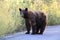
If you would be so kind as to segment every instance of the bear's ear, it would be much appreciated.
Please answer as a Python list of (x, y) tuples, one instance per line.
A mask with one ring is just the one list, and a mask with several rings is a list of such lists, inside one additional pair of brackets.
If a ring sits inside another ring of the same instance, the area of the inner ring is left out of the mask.
[(25, 11), (28, 11), (28, 8), (25, 8)]
[(21, 11), (21, 8), (18, 9)]

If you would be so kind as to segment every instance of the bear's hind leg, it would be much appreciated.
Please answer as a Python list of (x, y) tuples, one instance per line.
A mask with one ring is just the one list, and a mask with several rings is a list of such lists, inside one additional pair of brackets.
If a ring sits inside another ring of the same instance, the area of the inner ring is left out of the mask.
[(45, 29), (45, 25), (42, 25), (40, 29), (40, 34), (44, 34), (43, 33)]

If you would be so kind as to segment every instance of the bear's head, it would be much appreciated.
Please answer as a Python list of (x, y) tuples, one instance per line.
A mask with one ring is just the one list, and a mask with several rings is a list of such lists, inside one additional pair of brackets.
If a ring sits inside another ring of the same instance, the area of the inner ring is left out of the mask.
[(23, 18), (27, 18), (28, 16), (28, 8), (23, 9), (19, 8), (20, 14)]

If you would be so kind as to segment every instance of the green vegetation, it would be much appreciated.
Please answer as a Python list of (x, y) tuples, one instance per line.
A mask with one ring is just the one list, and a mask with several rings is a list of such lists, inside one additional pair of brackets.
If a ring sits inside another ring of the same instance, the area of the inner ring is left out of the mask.
[(4, 35), (13, 33), (25, 30), (24, 19), (20, 17), (19, 10), (19, 8), (26, 8), (27, 7), (32, 10), (41, 10), (47, 14), (48, 16), (48, 25), (56, 25), (60, 24), (60, 4), (59, 0), (0, 0), (0, 36), (4, 36)]

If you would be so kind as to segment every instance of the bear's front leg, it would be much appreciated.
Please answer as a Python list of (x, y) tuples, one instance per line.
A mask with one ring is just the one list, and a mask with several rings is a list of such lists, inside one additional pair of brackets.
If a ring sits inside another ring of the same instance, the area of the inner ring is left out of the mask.
[(36, 34), (36, 21), (34, 19), (32, 22), (31, 20), (32, 28), (32, 34)]
[(27, 32), (24, 34), (29, 34), (30, 33), (31, 25), (28, 19), (25, 20), (25, 21)]

